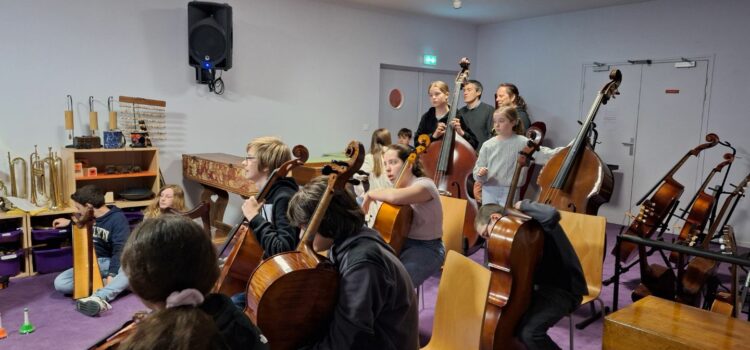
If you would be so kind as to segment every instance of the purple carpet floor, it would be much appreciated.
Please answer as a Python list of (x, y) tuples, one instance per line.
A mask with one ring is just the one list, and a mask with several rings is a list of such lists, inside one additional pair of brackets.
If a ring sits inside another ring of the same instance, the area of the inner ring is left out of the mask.
[[(135, 312), (146, 308), (135, 295), (129, 294), (120, 297), (112, 303), (113, 309), (96, 318), (88, 317), (75, 311), (75, 304), (73, 300), (54, 291), (53, 282), (56, 273), (23, 278), (13, 279), (9, 288), (0, 291), (0, 312), (2, 316), (2, 324), (9, 334), (8, 338), (0, 340), (0, 349), (61, 349), (85, 349), (120, 326), (132, 316)], [(420, 305), (420, 320), (419, 333), (423, 345), (428, 342), (432, 329), (434, 310), (440, 276), (439, 274), (427, 280), (423, 287), (424, 308)], [(601, 349), (602, 327), (602, 318), (582, 330), (574, 329), (575, 349)], [(621, 277), (619, 297), (619, 308), (630, 305), (630, 292), (638, 282), (639, 274), (636, 267)], [(610, 277), (614, 269), (612, 256), (608, 253), (614, 245), (619, 226), (608, 224), (606, 259), (604, 263), (604, 279)], [(569, 340), (568, 319), (564, 318), (551, 329), (549, 334), (562, 348), (567, 349)], [(36, 328), (35, 332), (25, 335), (18, 334), (18, 330), (23, 321), (23, 310), (26, 306), (30, 311), (30, 321)], [(612, 305), (613, 285), (603, 287), (601, 297), (607, 307)], [(587, 305), (578, 309), (573, 315), (574, 322), (578, 322), (590, 315), (590, 310)], [(480, 250), (470, 257), (481, 264), (484, 251)], [(722, 266), (720, 271), (724, 272), (726, 268)]]

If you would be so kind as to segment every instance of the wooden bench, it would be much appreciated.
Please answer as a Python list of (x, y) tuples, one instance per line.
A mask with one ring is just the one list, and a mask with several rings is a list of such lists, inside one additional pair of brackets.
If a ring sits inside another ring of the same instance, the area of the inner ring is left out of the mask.
[(737, 349), (750, 347), (750, 322), (707, 311), (656, 297), (648, 296), (625, 308), (611, 314), (605, 318), (602, 349), (715, 349)]

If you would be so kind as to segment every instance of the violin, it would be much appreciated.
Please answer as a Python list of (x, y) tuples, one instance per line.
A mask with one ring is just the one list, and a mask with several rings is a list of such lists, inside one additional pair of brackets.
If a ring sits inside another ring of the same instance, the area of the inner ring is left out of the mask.
[(514, 173), (503, 216), (492, 228), (487, 246), (488, 252), (488, 266), (491, 272), (490, 283), (480, 341), (480, 350), (524, 348), (514, 333), (518, 324), (530, 305), (533, 289), (534, 272), (542, 256), (544, 241), (544, 233), (540, 224), (526, 215), (512, 209), (515, 193), (522, 168), (526, 166), (533, 160), (532, 155), (538, 149), (542, 139), (542, 131), (532, 126), (527, 132), (528, 142), (526, 147), (520, 152)]
[(468, 185), (469, 176), (472, 176), (473, 168), (477, 160), (477, 156), (473, 147), (461, 137), (456, 138), (456, 133), (451, 122), (455, 119), (460, 96), (459, 92), (464, 84), (468, 79), (470, 61), (465, 57), (460, 60), (461, 70), (456, 77), (452, 102), (446, 124), (447, 128), (442, 139), (432, 142), (420, 158), (425, 170), (426, 176), (432, 178), (441, 194), (451, 197), (467, 200), (467, 205), (463, 228), (465, 253), (470, 253), (479, 248), (482, 241), (474, 228), (474, 220), (478, 210), (476, 201), (468, 196), (471, 189)]
[(612, 172), (593, 149), (588, 135), (592, 131), (594, 119), (600, 106), (619, 93), (618, 88), (622, 80), (622, 75), (619, 70), (615, 69), (610, 72), (610, 81), (599, 91), (584, 123), (576, 138), (571, 146), (566, 147), (552, 157), (541, 170), (537, 180), (540, 190), (538, 202), (550, 205), (560, 210), (595, 215), (602, 204), (608, 202), (612, 194), (614, 183)]
[[(249, 226), (249, 220), (243, 216), (242, 221), (229, 234), (226, 242), (219, 255), (223, 254), (228, 244), (232, 241), (232, 237), (236, 237), (234, 245), (227, 257), (212, 292), (219, 293), (231, 296), (244, 290), (252, 273), (261, 262), (264, 251)], [(296, 158), (283, 163), (279, 168), (272, 171), (267, 182), (256, 197), (259, 203), (263, 202), (270, 192), (271, 187), (279, 179), (286, 176), (292, 169), (305, 163), (309, 157), (309, 153), (305, 146), (298, 145), (293, 148), (292, 153)]]
[[(394, 249), (396, 256), (398, 256), (410, 230), (413, 216), (413, 211), (410, 205), (394, 205), (389, 203), (383, 202), (380, 207), (376, 216), (373, 228), (380, 233), (386, 243)], [(418, 160), (418, 156), (424, 152), (430, 142), (429, 136), (425, 134), (418, 136), (419, 144), (409, 156), (402, 167), (393, 188), (402, 188), (406, 186), (403, 179), (404, 172), (411, 171), (413, 166)]]
[(347, 161), (335, 161), (323, 168), (323, 174), (328, 176), (328, 185), (302, 235), (302, 239), (295, 251), (280, 253), (262, 262), (252, 274), (247, 286), (247, 305), (244, 311), (261, 330), (272, 349), (297, 349), (312, 342), (323, 334), (331, 320), (337, 302), (339, 283), (339, 275), (334, 265), (326, 258), (315, 252), (312, 245), (316, 234), (335, 191), (344, 190), (347, 180), (363, 165), (365, 152), (362, 143), (351, 141), (346, 149)]

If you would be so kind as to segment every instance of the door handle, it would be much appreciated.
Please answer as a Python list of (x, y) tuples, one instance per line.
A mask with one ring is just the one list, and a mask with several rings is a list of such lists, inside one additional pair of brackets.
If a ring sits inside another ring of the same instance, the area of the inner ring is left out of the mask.
[(629, 155), (632, 156), (633, 156), (634, 146), (634, 138), (630, 138), (630, 142), (623, 142), (622, 145), (624, 146), (628, 146), (629, 148)]

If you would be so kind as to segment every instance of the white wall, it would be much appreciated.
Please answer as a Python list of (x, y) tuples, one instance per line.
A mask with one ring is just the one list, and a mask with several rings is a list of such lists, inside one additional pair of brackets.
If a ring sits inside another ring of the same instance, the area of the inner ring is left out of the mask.
[[(351, 138), (368, 143), (378, 119), (379, 67), (381, 63), (418, 67), (423, 53), (436, 53), (439, 57), (439, 68), (455, 70), (455, 64), (461, 56), (476, 56), (476, 26), (433, 19), (374, 12), (306, 0), (228, 1), (234, 12), (234, 45), (233, 68), (224, 74), (226, 92), (221, 97), (208, 92), (207, 86), (194, 83), (194, 69), (187, 64), (187, 1), (52, 0), (0, 1), (1, 82), (0, 105), (0, 153), (5, 157), (7, 151), (27, 157), (34, 145), (59, 147), (64, 144), (63, 113), (66, 105), (65, 94), (71, 94), (75, 100), (76, 134), (80, 136), (88, 125), (88, 95), (94, 95), (102, 129), (106, 124), (106, 101), (108, 96), (126, 95), (166, 100), (170, 141), (162, 146), (162, 167), (168, 182), (182, 182), (180, 157), (182, 153), (222, 152), (241, 155), (249, 139), (263, 135), (278, 135), (291, 144), (305, 144), (314, 158), (325, 152), (341, 152)], [(0, 180), (8, 182), (8, 161), (0, 161)], [(198, 188), (185, 182), (194, 198)]]
[[(627, 59), (657, 59), (687, 57), (711, 57), (713, 66), (706, 132), (715, 132), (738, 148), (738, 158), (731, 171), (729, 182), (736, 183), (750, 172), (750, 145), (747, 134), (750, 130), (750, 48), (747, 44), (750, 36), (750, 2), (739, 0), (659, 0), (649, 2), (480, 26), (478, 37), (478, 66), (475, 75), (488, 86), (495, 86), (503, 80), (516, 83), (530, 106), (533, 118), (548, 122), (549, 138), (559, 145), (574, 137), (579, 128), (575, 121), (584, 112), (580, 111), (582, 64), (595, 62), (621, 62)], [(738, 206), (732, 221), (739, 240), (746, 245), (750, 244), (749, 199), (745, 198)], [(718, 158), (722, 152), (712, 152), (706, 163), (708, 167), (719, 162)], [(491, 93), (485, 98), (491, 102)]]

